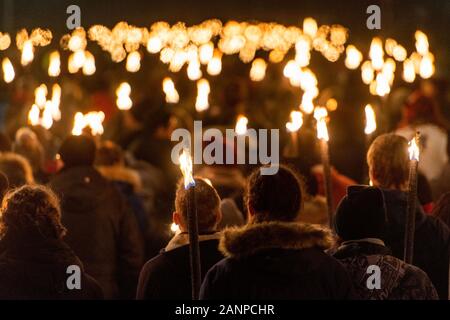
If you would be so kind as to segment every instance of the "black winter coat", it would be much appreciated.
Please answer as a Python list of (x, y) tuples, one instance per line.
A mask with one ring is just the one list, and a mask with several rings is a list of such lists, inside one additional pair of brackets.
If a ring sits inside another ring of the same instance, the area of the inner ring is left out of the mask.
[[(190, 267), (189, 244), (186, 244), (168, 251), (162, 250), (160, 254), (147, 262), (142, 269), (138, 286), (137, 299), (162, 300), (191, 300), (192, 298)], [(202, 280), (207, 272), (212, 266), (223, 258), (223, 255), (219, 252), (218, 247), (219, 242), (217, 239), (204, 240), (199, 242), (201, 263)]]
[(333, 244), (332, 236), (329, 231), (318, 226), (296, 223), (271, 222), (267, 223), (250, 224), (242, 228), (234, 228), (223, 231), (220, 247), (227, 257), (211, 268), (207, 274), (202, 286), (200, 295), (200, 299), (249, 299), (264, 300), (285, 299), (289, 300), (308, 299), (350, 299), (354, 297), (352, 283), (345, 269), (337, 260), (322, 251)]
[(107, 299), (130, 298), (134, 297), (140, 269), (143, 263), (143, 240), (135, 217), (127, 205), (123, 197), (113, 184), (106, 179), (96, 170), (92, 167), (74, 167), (62, 171), (53, 178), (50, 183), (51, 188), (60, 196), (62, 211), (62, 223), (69, 230), (65, 239), (82, 261), (88, 273), (92, 275), (101, 285)]
[[(64, 242), (54, 239), (34, 239), (30, 241), (7, 239), (3, 238), (1, 242), (0, 267), (0, 300), (21, 300), (48, 299), (55, 300), (102, 299), (103, 295), (102, 291), (98, 283), (84, 272), (81, 261), (77, 258), (73, 252)], [(67, 286), (67, 278), (74, 273), (67, 274), (67, 268), (71, 265), (76, 265), (80, 267), (81, 271), (80, 284), (82, 289), (74, 289), (70, 290)]]
[[(438, 293), (440, 299), (447, 299), (448, 291), (448, 282), (450, 243), (450, 232), (448, 227), (441, 221), (424, 213), (419, 203), (417, 203), (414, 244), (413, 264), (427, 273)], [(391, 249), (394, 256), (403, 260), (404, 250), (404, 232), (406, 224), (407, 193), (395, 190), (383, 190), (386, 202), (388, 221), (388, 233), (384, 240), (387, 246)]]

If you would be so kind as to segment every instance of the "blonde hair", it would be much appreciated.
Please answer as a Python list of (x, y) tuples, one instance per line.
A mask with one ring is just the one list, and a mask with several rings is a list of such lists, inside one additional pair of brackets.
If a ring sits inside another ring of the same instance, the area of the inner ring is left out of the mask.
[(397, 135), (391, 133), (378, 136), (372, 143), (367, 154), (367, 160), (370, 176), (379, 187), (395, 189), (402, 189), (408, 181), (409, 164), (408, 149), (408, 143), (406, 139), (398, 135)]
[[(201, 178), (195, 177), (195, 194), (197, 207), (198, 229), (200, 233), (214, 231), (218, 223), (218, 216), (220, 212), (220, 198), (216, 190)], [(175, 202), (175, 209), (182, 217), (186, 225), (188, 220), (187, 213), (187, 197), (188, 193), (184, 186), (183, 181), (180, 181), (177, 188)]]

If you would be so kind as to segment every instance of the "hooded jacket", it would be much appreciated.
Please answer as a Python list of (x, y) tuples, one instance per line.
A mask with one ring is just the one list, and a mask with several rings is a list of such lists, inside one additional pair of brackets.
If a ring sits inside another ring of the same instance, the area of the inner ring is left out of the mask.
[[(416, 211), (415, 232), (414, 241), (413, 264), (423, 270), (428, 275), (436, 289), (441, 299), (447, 299), (448, 291), (448, 282), (450, 243), (450, 233), (449, 229), (443, 222), (436, 218), (425, 214), (417, 202)], [(404, 250), (404, 233), (406, 221), (407, 193), (396, 190), (383, 190), (387, 211), (388, 227), (387, 234), (384, 240), (386, 244), (392, 251), (393, 256), (403, 260)]]
[[(84, 272), (82, 263), (69, 247), (62, 240), (52, 239), (11, 239), (6, 237), (1, 240), (0, 269), (0, 300), (9, 299), (7, 300), (60, 299), (68, 300), (77, 299), (103, 299), (102, 291), (98, 283)], [(67, 273), (67, 268), (72, 265), (77, 265), (81, 271), (80, 284), (81, 288), (69, 290), (67, 283), (68, 278), (71, 274)]]
[[(438, 296), (436, 290), (425, 272), (418, 268), (392, 256), (389, 249), (378, 239), (369, 239), (358, 241), (349, 241), (340, 246), (334, 254), (335, 258), (339, 259), (346, 268), (354, 282), (355, 286), (355, 291), (359, 298), (366, 300), (437, 300)], [(370, 266), (378, 266), (380, 271), (380, 287), (369, 289), (367, 284), (370, 276), (375, 273), (372, 271), (368, 272)]]
[(136, 219), (118, 190), (97, 171), (93, 167), (85, 166), (66, 168), (54, 177), (50, 183), (51, 188), (60, 196), (62, 212), (62, 223), (68, 229), (66, 240), (80, 258), (85, 266), (87, 272), (97, 279), (103, 289), (106, 298), (133, 298), (135, 293), (139, 272), (143, 262), (143, 245)]
[(315, 225), (280, 222), (266, 222), (249, 224), (241, 228), (232, 228), (224, 231), (220, 243), (220, 249), (226, 257), (210, 269), (202, 285), (200, 295), (200, 299), (255, 299), (259, 300), (268, 299), (347, 299), (353, 297), (352, 283), (344, 267), (335, 259), (327, 255), (322, 251), (333, 245), (333, 238), (329, 230)]

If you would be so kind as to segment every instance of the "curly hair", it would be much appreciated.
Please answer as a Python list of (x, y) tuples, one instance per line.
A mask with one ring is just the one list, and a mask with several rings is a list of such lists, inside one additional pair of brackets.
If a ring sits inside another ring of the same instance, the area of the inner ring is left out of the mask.
[(60, 239), (65, 235), (66, 231), (61, 222), (61, 211), (58, 198), (49, 188), (41, 185), (25, 185), (19, 188), (9, 191), (3, 199), (0, 214), (0, 237), (10, 236), (18, 238), (38, 236), (48, 239)]
[(259, 168), (255, 169), (248, 178), (245, 195), (246, 202), (248, 207), (254, 209), (254, 216), (252, 218), (255, 222), (272, 221), (281, 221), (290, 222), (296, 220), (302, 207), (304, 193), (302, 180), (297, 173), (286, 165), (280, 165), (277, 173), (273, 175), (262, 175)]

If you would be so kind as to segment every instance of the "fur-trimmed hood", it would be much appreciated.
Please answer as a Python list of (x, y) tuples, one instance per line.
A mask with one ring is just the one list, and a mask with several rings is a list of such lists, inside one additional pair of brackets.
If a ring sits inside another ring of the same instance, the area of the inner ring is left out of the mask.
[(250, 223), (243, 227), (237, 227), (229, 228), (224, 230), (220, 241), (219, 250), (227, 257), (239, 258), (245, 256), (251, 255), (261, 250), (278, 248), (287, 249), (301, 249), (316, 248), (320, 250), (328, 249), (334, 245), (335, 240), (330, 230), (319, 225), (308, 224), (296, 222), (265, 222), (263, 223)]
[(142, 188), (142, 184), (141, 179), (139, 175), (135, 170), (120, 166), (97, 166), (97, 170), (106, 178), (110, 180), (123, 182), (130, 184), (135, 192), (140, 192)]

